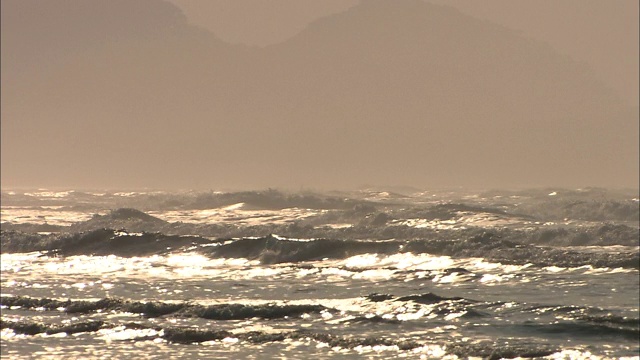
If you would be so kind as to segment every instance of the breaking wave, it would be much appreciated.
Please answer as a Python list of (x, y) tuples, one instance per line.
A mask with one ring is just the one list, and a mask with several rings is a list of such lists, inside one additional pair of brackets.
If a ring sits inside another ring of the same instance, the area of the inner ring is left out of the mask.
[(1, 231), (2, 253), (46, 251), (48, 255), (64, 256), (79, 255), (99, 255), (142, 256), (184, 251), (196, 251), (213, 258), (241, 258), (257, 260), (264, 264), (291, 263), (331, 259), (343, 259), (357, 255), (371, 253), (388, 255), (398, 253), (442, 255), (457, 258), (484, 258), (489, 261), (518, 265), (530, 264), (541, 266), (578, 267), (588, 265), (600, 268), (623, 268), (640, 269), (640, 261), (637, 248), (612, 251), (591, 251), (587, 249), (528, 245), (505, 239), (489, 231), (469, 238), (399, 241), (401, 240), (373, 241), (326, 239), (314, 239), (308, 240), (286, 239), (270, 235), (265, 237), (237, 239), (210, 239), (194, 236), (175, 236), (156, 233), (132, 233), (107, 229), (69, 235), (54, 234), (50, 235), (26, 234), (13, 231)]

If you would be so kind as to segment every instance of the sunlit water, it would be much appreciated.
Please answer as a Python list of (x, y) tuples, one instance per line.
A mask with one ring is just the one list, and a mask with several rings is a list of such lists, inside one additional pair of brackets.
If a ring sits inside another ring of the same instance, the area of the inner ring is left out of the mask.
[[(196, 253), (133, 258), (84, 256), (53, 258), (38, 253), (2, 255), (2, 296), (84, 300), (114, 297), (135, 301), (186, 302), (206, 305), (232, 303), (255, 305), (268, 303), (285, 304), (316, 304), (328, 307), (327, 311), (273, 319), (214, 320), (168, 316), (147, 319), (139, 314), (110, 312), (70, 315), (63, 312), (15, 308), (2, 308), (3, 321), (16, 321), (27, 318), (32, 322), (61, 324), (100, 319), (115, 326), (95, 333), (19, 335), (8, 329), (2, 330), (3, 355), (28, 358), (33, 354), (55, 357), (77, 354), (163, 357), (168, 355), (201, 356), (296, 357), (302, 354), (327, 357), (349, 354), (385, 357), (407, 356), (440, 358), (450, 344), (486, 342), (524, 343), (532, 347), (551, 347), (563, 351), (552, 356), (587, 357), (589, 353), (602, 357), (638, 356), (637, 340), (604, 327), (588, 329), (589, 321), (581, 320), (582, 315), (613, 315), (637, 320), (638, 288), (638, 271), (629, 269), (565, 268), (503, 265), (476, 259), (458, 259), (426, 255), (399, 254), (388, 256), (366, 254), (339, 260), (264, 265), (244, 259), (210, 259)], [(161, 330), (126, 328), (127, 321), (166, 328), (191, 327), (243, 333), (254, 331), (282, 333), (300, 329), (349, 338), (369, 337), (399, 341), (412, 340), (423, 346), (401, 351), (395, 346), (356, 345), (351, 348), (331, 348), (315, 339), (293, 339), (255, 344), (232, 338), (191, 345), (168, 343), (159, 336)], [(432, 303), (397, 299), (431, 292), (443, 298), (463, 298)], [(373, 301), (369, 294), (389, 294), (389, 299)], [(580, 330), (577, 334), (570, 330), (575, 325)], [(480, 315), (464, 316), (472, 311)], [(568, 306), (574, 309), (557, 311)]]
[[(408, 358), (529, 357), (557, 359), (639, 358), (638, 334), (639, 274), (637, 268), (539, 266), (531, 263), (509, 265), (484, 259), (409, 253), (384, 254), (368, 253), (342, 258), (269, 264), (247, 258), (215, 258), (193, 251), (182, 251), (166, 254), (136, 257), (79, 255), (66, 257), (44, 252), (1, 254), (2, 304), (16, 303), (21, 305), (2, 305), (2, 357), (16, 359), (47, 358), (292, 358)], [(260, 223), (289, 222), (323, 214), (322, 210), (293, 209), (256, 211), (243, 209), (244, 203), (215, 209), (192, 211), (158, 211), (149, 213), (168, 221), (198, 222), (223, 221), (249, 226)], [(389, 224), (452, 229), (468, 226), (531, 226), (533, 220), (481, 214), (462, 214), (458, 220), (400, 219)], [(28, 222), (45, 219), (62, 225), (90, 219), (90, 213), (53, 207), (3, 207), (3, 221)], [(579, 247), (582, 252), (638, 252), (637, 247), (620, 246), (602, 247)], [(28, 196), (58, 199), (71, 194), (40, 191)], [(149, 308), (176, 307), (158, 315)], [(66, 306), (47, 307), (48, 300), (57, 300)], [(117, 197), (133, 197), (136, 193), (117, 193)], [(90, 310), (72, 312), (71, 307), (84, 307)], [(35, 306), (28, 298), (42, 301)], [(27, 330), (15, 324), (32, 325)], [(115, 305), (101, 299), (115, 299)]]

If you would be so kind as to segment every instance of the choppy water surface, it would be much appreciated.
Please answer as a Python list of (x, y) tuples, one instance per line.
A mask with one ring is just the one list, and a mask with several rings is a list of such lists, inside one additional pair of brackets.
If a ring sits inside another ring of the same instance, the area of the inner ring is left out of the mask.
[(400, 194), (377, 192), (319, 195), (288, 195), (276, 192), (196, 194), (20, 191), (3, 192), (1, 274), (2, 356), (9, 358), (125, 357), (160, 358), (174, 357), (237, 358), (365, 357), (370, 358), (639, 358), (638, 195), (597, 190), (567, 191), (543, 191), (494, 194), (424, 193)]

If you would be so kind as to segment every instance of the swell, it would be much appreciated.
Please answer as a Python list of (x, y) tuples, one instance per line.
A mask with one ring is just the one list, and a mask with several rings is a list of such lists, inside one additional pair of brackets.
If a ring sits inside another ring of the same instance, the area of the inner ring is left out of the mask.
[(77, 255), (108, 255), (131, 256), (143, 256), (166, 253), (172, 250), (180, 249), (189, 246), (215, 243), (216, 241), (194, 236), (165, 235), (160, 233), (132, 233), (122, 230), (104, 229), (105, 228), (90, 231), (71, 234), (50, 234), (46, 235), (25, 233), (13, 231), (1, 231), (1, 246), (2, 252), (11, 253), (41, 251), (49, 252), (56, 255), (68, 256)]
[(159, 317), (167, 315), (183, 317), (195, 317), (214, 320), (238, 320), (254, 318), (275, 319), (333, 310), (320, 305), (280, 305), (274, 304), (254, 305), (232, 304), (218, 304), (205, 306), (196, 304), (184, 303), (144, 302), (130, 301), (114, 298), (106, 298), (95, 301), (76, 301), (68, 300), (64, 301), (46, 298), (34, 298), (19, 296), (0, 297), (0, 304), (9, 308), (18, 307), (29, 310), (42, 309), (50, 311), (63, 311), (68, 314), (84, 314), (107, 310), (134, 313), (150, 318)]
[(507, 239), (494, 232), (483, 232), (470, 237), (459, 234), (453, 238), (425, 239), (406, 241), (395, 240), (379, 241), (342, 240), (338, 239), (319, 239), (304, 241), (285, 239), (272, 236), (231, 240), (219, 239), (213, 240), (195, 236), (181, 236), (152, 233), (135, 234), (107, 229), (101, 229), (88, 232), (66, 235), (62, 234), (42, 235), (25, 234), (13, 231), (1, 231), (2, 252), (8, 253), (17, 252), (48, 251), (48, 255), (64, 256), (77, 255), (95, 255), (144, 256), (184, 251), (197, 251), (213, 258), (242, 258), (260, 260), (263, 264), (290, 263), (328, 259), (342, 259), (367, 253), (386, 255), (405, 253), (440, 255), (462, 258), (477, 257), (504, 264), (570, 267), (578, 267), (588, 265), (599, 268), (619, 268), (640, 269), (640, 258), (637, 250), (607, 252), (581, 251), (577, 248), (567, 248), (526, 244)]
[(104, 329), (122, 328), (139, 330), (144, 329), (150, 329), (158, 331), (158, 335), (151, 338), (159, 337), (173, 343), (190, 344), (233, 338), (255, 344), (292, 339), (310, 338), (320, 342), (327, 343), (331, 347), (353, 348), (357, 346), (371, 346), (375, 345), (396, 346), (401, 350), (408, 350), (423, 346), (419, 343), (408, 341), (396, 341), (379, 338), (353, 338), (338, 336), (327, 333), (320, 333), (301, 330), (275, 333), (258, 331), (240, 332), (232, 332), (225, 330), (201, 330), (184, 327), (170, 327), (150, 326), (133, 322), (125, 323), (113, 323), (98, 321), (80, 322), (72, 325), (62, 326), (50, 324), (0, 320), (0, 328), (12, 329), (16, 334), (35, 335), (40, 333), (53, 334), (64, 332), (71, 334), (81, 332), (92, 332)]
[[(637, 246), (640, 229), (636, 226), (638, 218), (625, 224), (604, 221), (600, 224), (572, 222), (570, 217), (558, 220), (553, 220), (510, 214), (501, 209), (449, 203), (417, 208), (379, 210), (371, 204), (358, 204), (347, 210), (329, 210), (301, 219), (293, 217), (286, 221), (266, 221), (248, 225), (238, 221), (222, 221), (193, 223), (169, 222), (132, 208), (119, 208), (105, 215), (95, 215), (89, 220), (75, 223), (65, 227), (48, 227), (43, 224), (15, 224), (3, 222), (0, 227), (5, 231), (19, 231), (35, 233), (45, 231), (75, 233), (92, 231), (98, 229), (126, 229), (133, 232), (157, 233), (181, 235), (196, 235), (204, 237), (231, 238), (260, 237), (269, 234), (277, 234), (290, 238), (330, 238), (350, 240), (359, 239), (385, 240), (390, 239), (415, 240), (420, 239), (435, 240), (477, 236), (488, 230), (504, 239), (525, 244), (560, 246), (601, 246), (614, 245)], [(405, 220), (418, 220), (437, 223), (457, 223), (457, 229), (437, 227), (418, 227), (407, 224)], [(462, 220), (465, 216), (500, 219), (503, 225), (498, 226), (485, 222), (466, 222)], [(334, 228), (332, 224), (351, 224), (344, 228)], [(552, 225), (543, 225), (550, 220)]]
[(538, 246), (512, 241), (490, 232), (466, 239), (456, 240), (410, 241), (404, 249), (408, 252), (450, 256), (455, 257), (478, 257), (506, 264), (522, 265), (529, 263), (540, 266), (577, 267), (587, 265), (600, 268), (605, 267), (615, 268), (619, 267), (636, 269), (640, 268), (639, 254), (637, 250), (624, 252), (596, 253), (558, 247), (544, 246)]
[(521, 344), (510, 342), (502, 342), (482, 341), (475, 343), (471, 343), (453, 344), (447, 347), (447, 352), (460, 358), (479, 357), (491, 360), (521, 358), (538, 358), (548, 356), (559, 350), (545, 344), (529, 343), (525, 342)]
[(373, 293), (366, 296), (365, 298), (370, 301), (374, 302), (378, 302), (390, 300), (399, 301), (411, 301), (422, 304), (434, 304), (446, 301), (450, 301), (463, 302), (468, 304), (477, 302), (477, 301), (461, 298), (463, 297), (446, 297), (440, 296), (430, 292), (427, 293), (410, 295), (399, 297), (395, 297), (389, 294), (385, 294)]
[(16, 334), (34, 335), (43, 333), (49, 335), (61, 333), (65, 333), (69, 335), (77, 333), (88, 332), (94, 332), (107, 327), (111, 327), (103, 321), (95, 320), (97, 321), (78, 322), (73, 324), (63, 325), (48, 324), (32, 322), (16, 321), (8, 321), (0, 318), (0, 329), (12, 329)]
[(529, 334), (533, 331), (542, 333), (553, 336), (561, 334), (568, 335), (573, 338), (579, 337), (613, 338), (631, 340), (636, 340), (640, 337), (640, 332), (637, 328), (635, 329), (604, 324), (597, 324), (577, 322), (559, 322), (550, 324), (529, 324), (521, 325)]
[[(377, 346), (393, 347), (398, 351), (408, 351), (428, 346), (433, 344), (422, 341), (406, 340), (395, 340), (377, 337), (359, 337), (343, 336), (325, 332), (317, 332), (302, 330), (275, 332), (252, 331), (244, 332), (232, 332), (225, 330), (202, 330), (184, 327), (155, 327), (132, 322), (123, 324), (98, 321), (80, 322), (72, 325), (62, 326), (39, 323), (17, 322), (1, 320), (0, 328), (12, 330), (16, 333), (28, 335), (65, 333), (72, 334), (83, 332), (94, 332), (104, 329), (132, 329), (137, 330), (146, 329), (155, 330), (155, 335), (144, 335), (127, 339), (127, 341), (143, 341), (154, 340), (159, 338), (173, 344), (196, 344), (211, 341), (219, 341), (230, 338), (249, 344), (261, 344), (291, 340), (314, 341), (325, 344), (330, 348), (354, 349), (358, 347)], [(444, 344), (444, 352), (462, 357), (478, 356), (490, 359), (510, 358), (519, 357), (523, 358), (548, 356), (560, 350), (545, 344), (513, 341), (510, 343), (485, 341)]]
[[(2, 191), (0, 195), (4, 206), (29, 206), (58, 205), (67, 210), (88, 212), (119, 207), (164, 211), (214, 209), (242, 203), (248, 208), (278, 210), (288, 208), (339, 210), (347, 215), (363, 210), (370, 213), (382, 205), (386, 208), (393, 207), (393, 213), (406, 217), (419, 217), (427, 219), (449, 219), (457, 216), (459, 212), (481, 212), (499, 215), (525, 217), (541, 221), (562, 221), (566, 219), (594, 221), (638, 221), (640, 213), (637, 200), (630, 200), (639, 196), (637, 190), (620, 190), (596, 188), (577, 189), (531, 189), (514, 191), (504, 190), (486, 191), (472, 198), (464, 191), (458, 193), (436, 192), (421, 193), (419, 189), (402, 189), (399, 193), (384, 189), (322, 194), (309, 192), (291, 193), (271, 189), (259, 191), (221, 192), (192, 192), (178, 193), (174, 192), (132, 193), (127, 194), (107, 192), (97, 194), (80, 191), (69, 191), (53, 198), (45, 194), (21, 193)], [(130, 215), (125, 212), (106, 217), (128, 219)], [(376, 196), (384, 194), (383, 199)]]
[[(444, 297), (428, 292), (429, 293), (409, 295), (400, 297), (395, 297), (391, 295), (374, 293), (365, 297), (366, 300), (373, 302), (389, 301), (410, 303), (418, 305), (430, 305), (429, 314), (444, 317), (454, 314), (458, 317), (465, 319), (470, 318), (474, 318), (487, 317), (492, 316), (486, 310), (487, 306), (477, 301), (458, 297)], [(368, 319), (373, 322), (377, 322), (378, 319), (374, 318)]]
[[(397, 297), (390, 294), (371, 293), (363, 298), (367, 301), (374, 302), (409, 302), (415, 304), (434, 306), (431, 314), (444, 316), (455, 313), (462, 314), (462, 318), (473, 318), (477, 317), (496, 318), (511, 315), (532, 314), (540, 318), (546, 316), (551, 323), (545, 324), (543, 320), (538, 323), (527, 322), (513, 326), (525, 328), (525, 334), (533, 331), (551, 334), (563, 333), (575, 336), (605, 336), (620, 337), (628, 339), (636, 339), (640, 337), (640, 319), (636, 317), (629, 317), (613, 314), (610, 310), (597, 308), (572, 305), (532, 305), (513, 303), (505, 310), (505, 302), (487, 302), (459, 297), (445, 297), (430, 292), (426, 293)], [(532, 318), (530, 315), (525, 318)]]
[(288, 240), (280, 239), (271, 236), (255, 239), (241, 239), (221, 246), (202, 249), (211, 257), (259, 259), (263, 263), (270, 263), (297, 262), (327, 259), (342, 259), (361, 254), (369, 253), (392, 254), (398, 252), (401, 244), (397, 241), (369, 241), (322, 239), (307, 241)]
[(627, 268), (640, 269), (639, 253), (635, 251), (609, 253), (585, 252), (572, 249), (526, 245), (503, 239), (491, 233), (484, 233), (467, 239), (424, 240), (402, 241), (367, 241), (322, 239), (306, 241), (279, 239), (271, 236), (255, 239), (242, 239), (218, 246), (202, 248), (200, 251), (212, 257), (231, 257), (256, 259), (266, 264), (290, 262), (298, 262), (328, 259), (342, 259), (367, 253), (375, 253), (385, 255), (405, 253), (441, 255), (459, 258), (476, 257), (506, 264), (524, 265), (529, 263), (540, 266), (576, 267), (590, 265), (594, 267)]
[[(611, 310), (573, 305), (532, 305), (521, 303), (511, 303), (505, 308), (505, 302), (488, 302), (460, 297), (447, 297), (428, 292), (427, 293), (399, 296), (389, 294), (371, 293), (361, 300), (376, 303), (382, 302), (399, 303), (400, 308), (414, 308), (429, 305), (429, 314), (445, 317), (452, 314), (463, 319), (483, 317), (490, 322), (506, 317), (527, 315), (522, 319), (527, 319), (535, 316), (541, 319), (536, 323), (526, 321), (522, 323), (516, 322), (509, 325), (529, 335), (532, 331), (549, 334), (564, 333), (574, 336), (610, 336), (636, 340), (640, 335), (640, 318), (614, 314)], [(319, 314), (325, 312), (339, 314), (338, 310), (317, 304), (290, 305), (268, 304), (247, 305), (230, 303), (210, 305), (206, 306), (192, 303), (168, 303), (157, 301), (143, 302), (122, 300), (117, 298), (106, 298), (95, 301), (74, 300), (59, 300), (47, 298), (35, 298), (20, 296), (0, 296), (0, 305), (9, 309), (59, 311), (70, 315), (103, 313), (107, 311), (124, 312), (138, 314), (146, 318), (156, 318), (166, 316), (215, 320), (275, 319), (295, 318), (307, 314)], [(401, 324), (393, 317), (373, 316), (364, 314), (353, 314), (357, 316), (347, 318), (341, 323), (376, 323)], [(92, 331), (85, 325), (75, 327), (21, 327), (23, 333), (44, 332)], [(101, 322), (93, 321), (91, 327), (102, 328)]]
[(565, 306), (552, 307), (552, 314), (558, 319), (563, 320), (555, 323), (546, 325), (534, 324), (527, 325), (533, 327), (543, 332), (552, 333), (566, 333), (585, 336), (612, 336), (630, 339), (636, 339), (640, 338), (640, 319), (637, 317), (629, 317), (612, 314), (605, 310), (585, 307), (573, 306), (569, 307)]

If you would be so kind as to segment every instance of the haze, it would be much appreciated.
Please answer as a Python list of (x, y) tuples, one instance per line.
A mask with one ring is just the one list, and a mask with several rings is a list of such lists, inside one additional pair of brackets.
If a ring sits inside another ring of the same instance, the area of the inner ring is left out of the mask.
[(318, 1), (74, 0), (62, 1), (2, 0), (2, 155), (2, 187), (129, 188), (350, 188), (368, 185), (407, 185), (417, 187), (500, 187), (583, 186), (638, 187), (638, 1), (632, 1), (439, 1)]

